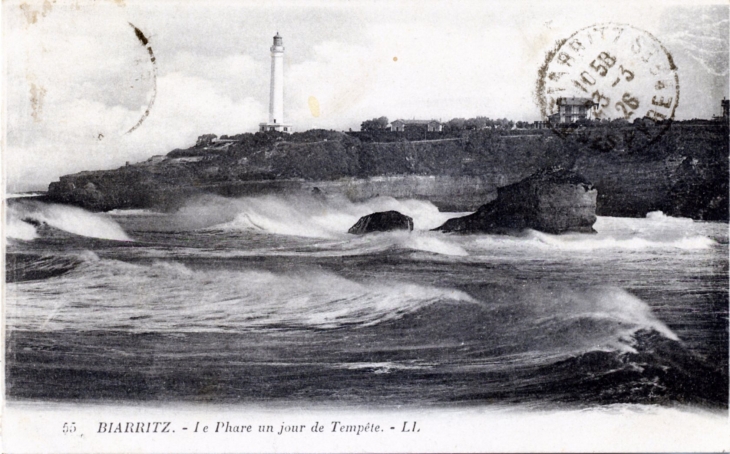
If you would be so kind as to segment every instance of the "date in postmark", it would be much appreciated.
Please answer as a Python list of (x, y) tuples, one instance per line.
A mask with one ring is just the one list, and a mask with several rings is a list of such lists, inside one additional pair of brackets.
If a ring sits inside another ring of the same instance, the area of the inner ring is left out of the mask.
[(568, 38), (557, 43), (555, 49), (547, 54), (545, 62), (539, 72), (536, 91), (542, 116), (556, 133), (562, 136), (571, 132), (570, 125), (583, 120), (599, 120), (610, 121), (620, 119), (631, 121), (647, 118), (666, 127), (654, 128), (650, 140), (656, 139), (669, 125), (674, 116), (679, 100), (679, 84), (677, 68), (670, 53), (656, 38), (649, 33), (629, 25), (608, 23), (590, 26), (576, 32)]

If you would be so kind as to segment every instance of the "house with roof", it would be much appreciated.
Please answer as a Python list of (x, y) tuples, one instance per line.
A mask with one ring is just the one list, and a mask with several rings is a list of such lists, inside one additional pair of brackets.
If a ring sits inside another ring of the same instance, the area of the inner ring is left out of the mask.
[(443, 123), (436, 120), (405, 120), (399, 119), (391, 122), (391, 130), (402, 132), (412, 129), (425, 129), (429, 132), (439, 132), (443, 131)]
[(599, 105), (589, 98), (580, 98), (572, 97), (570, 98), (558, 98), (556, 104), (558, 105), (559, 123), (572, 123), (581, 120), (589, 119), (590, 111), (591, 109)]

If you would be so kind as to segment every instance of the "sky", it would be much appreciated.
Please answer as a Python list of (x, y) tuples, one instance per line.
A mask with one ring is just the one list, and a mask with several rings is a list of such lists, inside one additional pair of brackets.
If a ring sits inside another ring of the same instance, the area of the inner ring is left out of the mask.
[[(272, 36), (279, 31), (285, 46), (285, 119), (299, 131), (310, 129), (358, 130), (361, 121), (375, 117), (430, 119), (483, 116), (531, 121), (541, 119), (535, 91), (538, 71), (556, 42), (587, 26), (606, 22), (628, 24), (653, 34), (673, 56), (678, 69), (681, 96), (675, 119), (708, 118), (721, 113), (720, 99), (728, 95), (728, 6), (674, 2), (631, 2), (423, 1), (253, 1), (9, 0), (3, 2), (4, 134), (3, 161), (7, 192), (43, 190), (60, 176), (84, 170), (108, 169), (194, 145), (197, 136), (209, 133), (220, 135), (257, 131), (258, 123), (267, 121)], [(147, 37), (147, 47), (137, 38), (134, 26)], [(151, 63), (148, 46), (156, 59)]]

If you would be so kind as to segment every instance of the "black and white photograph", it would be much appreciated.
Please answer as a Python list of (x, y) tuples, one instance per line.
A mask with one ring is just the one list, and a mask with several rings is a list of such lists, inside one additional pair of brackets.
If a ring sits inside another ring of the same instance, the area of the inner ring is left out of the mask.
[(2, 3), (4, 237), (2, 452), (358, 452), (721, 451), (730, 449), (728, 406), (728, 183), (730, 6), (726, 2), (656, 1), (356, 1), (8, 0)]

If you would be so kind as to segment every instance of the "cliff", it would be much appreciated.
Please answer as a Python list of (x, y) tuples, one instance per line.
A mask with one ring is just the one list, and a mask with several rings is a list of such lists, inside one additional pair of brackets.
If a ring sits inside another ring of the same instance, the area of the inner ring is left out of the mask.
[[(317, 130), (289, 135), (274, 133), (245, 134), (200, 142), (195, 146), (113, 170), (85, 172), (64, 176), (49, 186), (46, 200), (72, 204), (99, 211), (121, 208), (175, 208), (193, 193), (210, 192), (226, 196), (239, 196), (278, 192), (318, 190), (343, 193), (354, 200), (380, 195), (429, 199), (443, 210), (471, 211), (496, 197), (497, 188), (517, 182), (544, 168), (558, 166), (576, 171), (590, 180), (598, 191), (597, 214), (612, 216), (644, 216), (647, 212), (660, 210), (670, 215), (709, 220), (728, 220), (728, 131), (721, 123), (700, 123), (674, 123), (664, 131), (664, 125), (652, 125), (650, 131), (628, 124), (583, 128), (560, 137), (550, 130), (508, 131), (462, 131), (458, 133), (429, 133), (427, 140), (413, 141), (398, 133), (382, 133), (376, 137), (358, 133), (350, 134)], [(652, 144), (644, 137), (657, 137)]]

